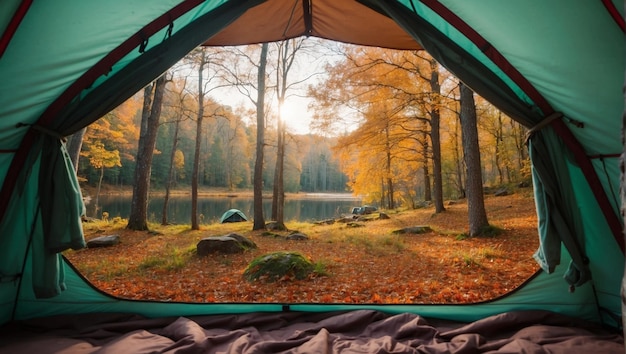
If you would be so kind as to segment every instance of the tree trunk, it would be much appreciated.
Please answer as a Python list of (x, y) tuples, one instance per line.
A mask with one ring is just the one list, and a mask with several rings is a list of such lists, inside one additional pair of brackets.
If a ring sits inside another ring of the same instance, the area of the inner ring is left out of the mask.
[(431, 180), (429, 164), (429, 152), (428, 135), (425, 131), (424, 133), (422, 145), (423, 163), (422, 167), (424, 186), (424, 201), (431, 201), (432, 197)]
[(263, 171), (264, 149), (265, 141), (264, 139), (265, 125), (264, 103), (265, 99), (265, 77), (267, 61), (268, 44), (264, 43), (262, 46), (258, 71), (258, 85), (256, 105), (257, 125), (256, 157), (255, 161), (253, 186), (254, 193), (254, 213), (253, 230), (261, 230), (265, 229), (265, 224), (262, 201), (263, 195)]
[(198, 185), (199, 175), (200, 153), (202, 134), (202, 126), (204, 115), (204, 97), (205, 93), (204, 91), (203, 72), (206, 58), (205, 51), (202, 49), (198, 72), (198, 106), (196, 131), (196, 135), (192, 173), (191, 184), (191, 230), (199, 230), (198, 199)]
[(281, 118), (279, 120), (278, 127), (277, 154), (274, 178), (272, 212), (272, 218), (282, 229), (284, 225), (284, 167), (285, 145), (285, 125)]
[(101, 190), (101, 185), (103, 180), (104, 172), (104, 167), (103, 165), (100, 169), (100, 174), (98, 183), (97, 188), (94, 205), (94, 214), (93, 214), (95, 218), (98, 218), (99, 202), (99, 197)]
[(466, 179), (468, 203), (469, 233), (471, 237), (480, 235), (485, 229), (489, 225), (484, 205), (484, 200), (481, 169), (480, 154), (478, 137), (476, 111), (473, 93), (468, 87), (461, 83), (460, 86), (461, 109), (460, 118), (462, 130), (462, 137), (467, 175)]
[(389, 129), (388, 120), (387, 122), (387, 126), (385, 130), (386, 138), (386, 167), (385, 165), (386, 173), (386, 180), (388, 192), (387, 201), (387, 209), (391, 210), (395, 207), (394, 194), (394, 186), (392, 176), (391, 163), (392, 165), (392, 156), (390, 144)]
[[(282, 221), (279, 221), (279, 200), (280, 190), (281, 186), (280, 185), (283, 173), (284, 161), (284, 141), (283, 143), (284, 136), (282, 131), (282, 127), (280, 116), (279, 117), (277, 127), (277, 149), (275, 166), (274, 170), (273, 191), (272, 196), (272, 200), (271, 219), (278, 223), (282, 223)], [(279, 102), (279, 107), (281, 104)]]
[(178, 144), (179, 120), (177, 120), (175, 124), (174, 131), (171, 154), (170, 155), (170, 162), (168, 174), (168, 178), (166, 184), (165, 194), (163, 204), (161, 225), (168, 225), (168, 206), (170, 194), (171, 186), (173, 182), (174, 174), (174, 167), (176, 152)]
[(284, 202), (285, 198), (284, 187), (284, 164), (286, 144), (286, 126), (282, 112), (282, 108), (285, 102), (288, 85), (288, 75), (300, 46), (296, 39), (281, 41), (278, 45), (278, 63), (276, 73), (276, 90), (279, 107), (279, 111), (277, 129), (277, 154), (274, 179), (272, 211), (272, 219), (277, 223), (279, 227), (284, 229)]
[(504, 173), (503, 169), (501, 165), (501, 153), (503, 137), (502, 114), (499, 110), (498, 115), (495, 140), (495, 163), (499, 177), (499, 184), (502, 185), (504, 184)]
[(457, 187), (458, 194), (458, 198), (466, 198), (466, 192), (464, 184), (463, 171), (462, 165), (463, 163), (458, 143), (459, 139), (459, 134), (458, 130), (459, 128), (459, 124), (455, 124), (453, 142), (454, 140), (454, 156), (456, 169)]
[(435, 212), (438, 213), (445, 211), (443, 200), (442, 162), (441, 153), (440, 122), (440, 112), (439, 105), (441, 90), (439, 81), (438, 64), (434, 59), (430, 61), (431, 69), (431, 75), (430, 82), (431, 92), (435, 98), (435, 104), (430, 113), (431, 121), (431, 136), (433, 159), (433, 180), (434, 198)]
[[(157, 79), (154, 85), (147, 86), (144, 90), (144, 101), (141, 126), (136, 161), (133, 189), (133, 195), (131, 203), (131, 210), (127, 227), (128, 229), (137, 230), (148, 230), (147, 217), (148, 199), (148, 195), (150, 187), (150, 181), (152, 161), (155, 148), (165, 86), (167, 82), (165, 74)], [(154, 86), (154, 99), (150, 108), (150, 97)]]

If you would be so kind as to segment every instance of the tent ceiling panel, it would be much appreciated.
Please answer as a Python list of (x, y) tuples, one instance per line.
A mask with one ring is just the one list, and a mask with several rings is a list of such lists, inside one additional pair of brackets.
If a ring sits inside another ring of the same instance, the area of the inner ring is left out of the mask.
[[(310, 28), (308, 28), (303, 3), (308, 1), (292, 0), (269, 0), (251, 9), (219, 33), (205, 42), (207, 46), (237, 45), (275, 41), (307, 35), (348, 43), (399, 49), (421, 49), (418, 43), (391, 19), (355, 1), (314, 0), (310, 2)], [(272, 14), (270, 19), (266, 14)]]

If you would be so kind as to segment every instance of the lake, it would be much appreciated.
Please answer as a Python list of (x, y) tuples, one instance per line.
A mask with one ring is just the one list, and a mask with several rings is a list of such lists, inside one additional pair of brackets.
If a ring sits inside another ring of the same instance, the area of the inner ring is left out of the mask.
[[(318, 221), (337, 217), (343, 214), (349, 214), (354, 206), (361, 206), (361, 199), (348, 194), (336, 193), (304, 193), (293, 196), (286, 197), (284, 212), (284, 221)], [(218, 222), (223, 213), (230, 209), (237, 209), (241, 211), (252, 221), (253, 215), (253, 197), (204, 197), (198, 196), (198, 211), (201, 215), (201, 222), (206, 224)], [(102, 195), (99, 202), (101, 210), (109, 213), (109, 218), (119, 217), (128, 218), (130, 214), (131, 195)], [(168, 219), (169, 223), (187, 224), (191, 223), (191, 196), (171, 196), (168, 205)], [(152, 222), (160, 222), (163, 205), (163, 197), (151, 197), (148, 208), (148, 220)], [(271, 209), (271, 199), (263, 199), (263, 206), (265, 219), (270, 221)], [(87, 205), (87, 211), (89, 216), (93, 215), (93, 205)]]

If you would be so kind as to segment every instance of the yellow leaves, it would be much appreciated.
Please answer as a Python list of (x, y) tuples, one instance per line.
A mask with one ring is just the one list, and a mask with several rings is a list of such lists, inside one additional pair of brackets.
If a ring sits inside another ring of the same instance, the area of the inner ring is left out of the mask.
[(87, 157), (88, 157), (91, 165), (96, 169), (109, 168), (117, 166), (121, 166), (120, 156), (118, 150), (114, 150), (110, 151), (106, 149), (103, 143), (98, 141), (88, 146), (86, 151), (80, 154)]

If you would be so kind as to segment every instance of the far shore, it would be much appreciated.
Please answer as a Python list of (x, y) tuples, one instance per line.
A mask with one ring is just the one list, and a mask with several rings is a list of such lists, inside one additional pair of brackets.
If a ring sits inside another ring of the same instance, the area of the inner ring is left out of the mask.
[[(254, 197), (254, 193), (252, 189), (245, 189), (231, 190), (215, 188), (209, 189), (200, 189), (197, 196), (206, 197), (252, 198)], [(103, 186), (100, 191), (100, 195), (111, 195), (128, 196), (132, 195), (132, 186), (121, 187)], [(358, 196), (354, 196), (348, 192), (308, 193), (310, 192), (301, 192), (297, 193), (285, 193), (285, 198), (304, 197), (304, 196), (309, 197), (321, 196), (325, 194), (346, 195), (350, 195), (354, 198), (358, 198)], [(170, 191), (170, 196), (182, 196), (191, 195), (191, 187), (183, 189), (177, 188)], [(81, 186), (82, 193), (86, 196), (90, 196), (95, 197), (98, 189), (92, 186)], [(150, 191), (150, 196), (165, 196), (165, 190), (161, 189)], [(273, 198), (271, 191), (263, 191), (263, 199)]]

